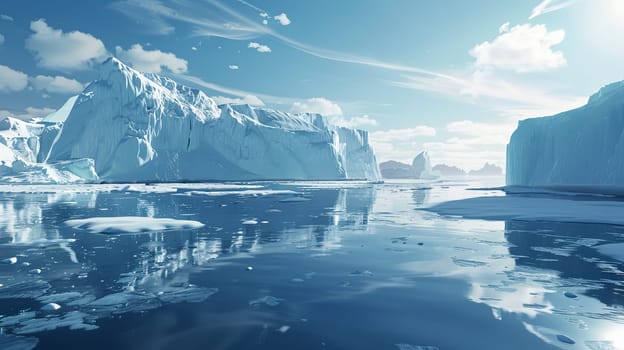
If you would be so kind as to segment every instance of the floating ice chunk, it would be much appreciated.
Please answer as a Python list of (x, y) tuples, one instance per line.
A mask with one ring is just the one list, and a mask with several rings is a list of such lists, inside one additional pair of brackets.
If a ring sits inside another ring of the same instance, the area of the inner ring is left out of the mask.
[(605, 255), (617, 260), (624, 262), (624, 243), (614, 243), (612, 244), (608, 244), (602, 245), (595, 247), (601, 254)]
[(18, 328), (15, 329), (15, 333), (20, 334), (27, 334), (36, 333), (44, 331), (56, 330), (57, 328), (68, 327), (73, 330), (89, 330), (98, 329), (97, 325), (85, 323), (85, 319), (88, 315), (78, 311), (72, 311), (64, 315), (57, 317), (35, 318), (29, 319), (24, 321), (19, 324)]
[(249, 305), (253, 306), (257, 306), (263, 304), (264, 304), (271, 307), (279, 305), (284, 299), (271, 296), (265, 296), (249, 302)]
[(44, 311), (55, 311), (61, 309), (61, 307), (59, 304), (55, 303), (48, 303), (41, 307), (41, 310)]
[(87, 307), (90, 307), (93, 312), (104, 315), (115, 314), (121, 314), (131, 312), (138, 312), (150, 310), (158, 308), (162, 305), (159, 299), (157, 299), (155, 295), (151, 294), (125, 291), (125, 292), (114, 293), (95, 300), (88, 304)]
[(45, 281), (41, 280), (26, 280), (6, 285), (0, 289), (0, 299), (25, 298), (34, 298), (38, 297), (42, 295), (51, 287), (50, 284)]
[(7, 316), (2, 318), (0, 318), (0, 327), (12, 327), (21, 323), (27, 320), (33, 319), (37, 316), (35, 311), (29, 311), (27, 312), (23, 312), (19, 314), (11, 316)]
[(273, 190), (265, 189), (263, 190), (242, 190), (238, 191), (234, 190), (226, 191), (190, 191), (185, 193), (189, 195), (214, 196), (257, 196), (280, 195), (296, 195), (300, 193), (290, 190)]
[(253, 267), (251, 266), (249, 266), (245, 269), (248, 271), (252, 271), (253, 269)]
[(276, 330), (281, 333), (286, 333), (291, 327), (287, 325), (284, 325), (280, 327)]
[(250, 220), (246, 220), (241, 223), (244, 225), (257, 225), (259, 221), (251, 219)]
[(165, 218), (135, 217), (130, 216), (128, 217), (98, 217), (65, 221), (65, 224), (75, 229), (80, 229), (87, 230), (93, 233), (127, 233), (172, 230), (195, 229), (206, 226), (198, 221), (186, 220), (180, 220)]
[(32, 269), (28, 271), (31, 274), (41, 274), (42, 270), (38, 268), (34, 268), (36, 269)]
[(13, 264), (17, 263), (17, 257), (12, 257), (8, 258), (1, 260), (2, 263), (7, 264)]
[(0, 333), (0, 349), (9, 350), (30, 350), (35, 348), (38, 343), (38, 339), (34, 337), (30, 337), (16, 336), (10, 334), (6, 334)]
[(36, 299), (42, 303), (64, 303), (76, 300), (83, 297), (82, 293), (76, 292), (64, 292), (66, 293), (61, 293), (45, 295), (39, 297)]

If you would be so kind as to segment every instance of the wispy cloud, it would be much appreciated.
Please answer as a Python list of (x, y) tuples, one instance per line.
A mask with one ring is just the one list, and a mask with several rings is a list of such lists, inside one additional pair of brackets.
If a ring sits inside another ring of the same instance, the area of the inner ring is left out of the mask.
[(536, 6), (532, 11), (530, 17), (529, 15), (529, 20), (533, 19), (541, 15), (557, 11), (568, 7), (574, 3), (574, 1), (547, 0), (544, 0)]

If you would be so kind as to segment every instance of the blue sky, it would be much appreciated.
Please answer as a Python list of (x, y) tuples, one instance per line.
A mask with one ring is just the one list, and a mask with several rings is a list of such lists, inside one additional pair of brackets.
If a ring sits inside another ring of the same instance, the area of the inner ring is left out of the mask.
[(548, 115), (582, 105), (590, 94), (611, 81), (624, 80), (624, 0), (469, 1), (356, 0), (344, 1), (229, 0), (113, 1), (28, 1), (6, 0), (0, 8), (0, 114), (26, 118), (50, 113), (97, 76), (97, 64), (111, 54), (140, 70), (160, 73), (201, 89), (221, 102), (246, 102), (294, 112), (320, 112), (340, 124), (368, 129), (379, 159), (408, 161), (423, 149), (429, 150), (433, 163), (446, 163), (474, 170), (487, 161), (504, 166), (505, 145), (518, 120), (534, 116)]

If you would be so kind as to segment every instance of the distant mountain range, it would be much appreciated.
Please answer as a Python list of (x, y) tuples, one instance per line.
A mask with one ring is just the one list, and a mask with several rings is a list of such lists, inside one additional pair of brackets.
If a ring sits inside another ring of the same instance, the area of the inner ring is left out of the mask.
[(386, 179), (422, 179), (440, 177), (473, 176), (502, 176), (503, 172), (502, 168), (494, 164), (486, 162), (483, 167), (477, 170), (472, 170), (468, 172), (458, 167), (444, 164), (439, 164), (432, 167), (422, 166), (418, 167), (419, 172), (415, 170), (415, 164), (421, 165), (430, 163), (427, 153), (422, 151), (415, 159), (412, 165), (407, 164), (392, 160), (380, 163), (379, 165), (382, 177)]

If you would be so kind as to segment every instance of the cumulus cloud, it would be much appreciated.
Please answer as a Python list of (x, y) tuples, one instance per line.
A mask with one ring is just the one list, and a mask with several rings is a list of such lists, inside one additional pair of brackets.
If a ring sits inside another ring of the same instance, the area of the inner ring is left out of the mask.
[(517, 125), (514, 121), (508, 119), (506, 120), (491, 122), (480, 122), (469, 120), (462, 120), (451, 122), (446, 125), (446, 130), (451, 136), (445, 140), (423, 143), (422, 147), (430, 152), (432, 162), (437, 164), (442, 163), (458, 166), (465, 169), (479, 169), (487, 162), (503, 165), (505, 164), (505, 147), (511, 134)]
[(479, 67), (492, 67), (522, 72), (540, 71), (559, 67), (567, 64), (562, 51), (553, 51), (552, 47), (562, 42), (565, 37), (565, 30), (548, 31), (545, 25), (536, 25), (524, 24), (515, 26), (503, 32), (491, 42), (486, 41), (473, 47), (469, 53), (476, 59), (475, 65)]
[(127, 62), (140, 71), (150, 73), (160, 73), (163, 68), (177, 74), (181, 74), (187, 72), (187, 66), (188, 62), (184, 59), (178, 58), (175, 54), (163, 52), (159, 50), (146, 50), (139, 44), (134, 44), (130, 49), (126, 50), (119, 46), (116, 47), (116, 55), (123, 61)]
[(510, 26), (510, 22), (506, 22), (500, 26), (499, 29), (499, 33), (504, 33), (509, 31)]
[(107, 51), (102, 41), (95, 37), (89, 34), (77, 31), (69, 32), (64, 32), (59, 29), (55, 29), (49, 26), (43, 18), (30, 23), (30, 29), (34, 32), (26, 39), (26, 48), (33, 53), (39, 66), (44, 68), (60, 70), (75, 70), (86, 69), (96, 60), (103, 60), (107, 55)]
[(286, 26), (292, 23), (285, 13), (282, 13), (274, 17), (274, 19), (282, 25), (285, 26)]
[(536, 6), (532, 11), (531, 15), (529, 16), (529, 20), (534, 19), (534, 18), (544, 14), (557, 11), (565, 8), (572, 5), (573, 1), (546, 0), (544, 0)]
[(328, 120), (333, 124), (339, 126), (351, 128), (364, 128), (366, 127), (377, 126), (378, 124), (377, 120), (374, 119), (367, 115), (357, 116), (349, 118), (337, 117), (333, 117)]
[(320, 114), (326, 116), (341, 116), (343, 113), (341, 108), (338, 104), (331, 101), (325, 98), (319, 97), (312, 98), (302, 101), (298, 101), (294, 102), (291, 108), (291, 112), (296, 113), (315, 113)]
[(425, 125), (419, 125), (411, 128), (393, 129), (371, 132), (369, 135), (369, 139), (376, 153), (378, 160), (382, 161), (393, 160), (411, 163), (412, 159), (421, 149), (423, 141), (437, 134), (435, 128)]
[(25, 73), (15, 70), (3, 65), (0, 65), (0, 92), (16, 92), (25, 89), (28, 83), (28, 77)]
[(223, 104), (247, 104), (257, 106), (264, 106), (264, 102), (261, 99), (254, 95), (247, 95), (241, 98), (234, 98), (219, 96), (214, 96), (212, 97), (218, 105)]
[(11, 21), (11, 22), (15, 20), (12, 17), (5, 14), (0, 14), (0, 19), (7, 21)]
[(39, 75), (31, 79), (31, 84), (35, 89), (45, 91), (50, 93), (71, 94), (75, 94), (81, 92), (83, 89), (83, 84), (82, 84), (76, 80), (63, 77), (64, 76), (49, 76)]
[(248, 48), (256, 49), (258, 52), (265, 53), (270, 53), (271, 51), (270, 47), (261, 44), (256, 42), (251, 42), (248, 44)]
[(230, 65), (227, 67), (231, 70), (238, 70), (239, 68), (239, 66), (237, 65)]

